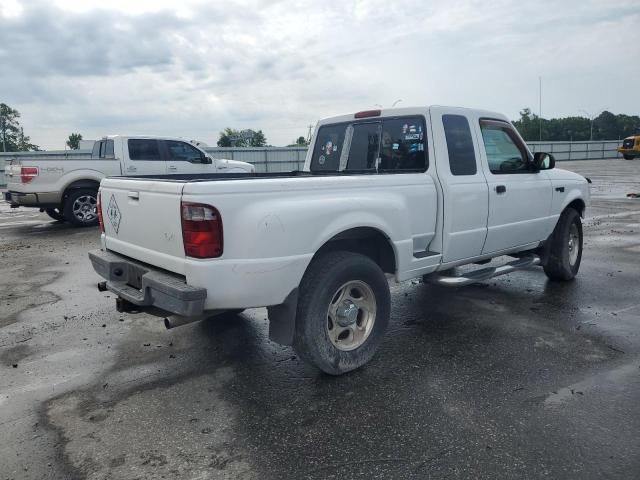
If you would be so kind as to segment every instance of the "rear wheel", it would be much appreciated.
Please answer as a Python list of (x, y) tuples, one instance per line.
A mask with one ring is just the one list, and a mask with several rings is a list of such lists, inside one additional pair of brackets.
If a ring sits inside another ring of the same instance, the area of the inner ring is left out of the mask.
[(548, 240), (546, 261), (544, 267), (545, 274), (551, 279), (565, 281), (571, 280), (577, 275), (581, 262), (583, 243), (583, 235), (582, 226), (579, 213), (571, 208), (567, 208), (561, 215), (557, 225)]
[(626, 160), (632, 160), (636, 157), (634, 155), (624, 154), (623, 153), (623, 158)]
[(378, 265), (369, 258), (360, 254), (342, 251), (329, 253), (313, 260), (300, 285), (294, 342), (294, 348), (300, 357), (330, 375), (338, 375), (361, 367), (373, 357), (387, 328), (390, 314), (390, 295), (388, 283), (384, 273)]
[(65, 219), (74, 225), (83, 227), (94, 226), (98, 224), (97, 205), (97, 191), (89, 189), (72, 190), (65, 200), (63, 211)]
[(53, 219), (57, 221), (64, 221), (65, 219), (64, 215), (60, 208), (47, 208), (46, 210), (45, 208), (45, 213)]

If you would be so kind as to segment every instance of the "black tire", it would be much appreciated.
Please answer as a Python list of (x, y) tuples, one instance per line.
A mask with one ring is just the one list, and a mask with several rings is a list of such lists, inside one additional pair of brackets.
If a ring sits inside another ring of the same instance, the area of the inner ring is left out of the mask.
[(546, 252), (546, 258), (544, 266), (544, 271), (548, 278), (553, 280), (566, 281), (572, 280), (577, 274), (580, 266), (582, 254), (583, 242), (583, 233), (580, 215), (574, 208), (568, 208), (563, 211), (553, 232), (547, 241)]
[(98, 224), (97, 207), (97, 190), (89, 189), (77, 189), (70, 192), (65, 199), (63, 208), (64, 218), (71, 223), (77, 226), (84, 227), (94, 226)]
[[(339, 251), (325, 254), (312, 261), (300, 284), (293, 347), (302, 359), (314, 365), (324, 372), (333, 375), (339, 375), (358, 368), (370, 361), (380, 344), (388, 325), (390, 313), (390, 294), (388, 282), (384, 273), (378, 265), (368, 257), (357, 253)], [(350, 325), (339, 325), (331, 320), (330, 309), (342, 308), (340, 320), (344, 322), (354, 322)], [(330, 337), (330, 329), (333, 335), (340, 338), (347, 329), (349, 334), (343, 339)], [(349, 347), (349, 336), (353, 348), (344, 350)], [(353, 306), (358, 312), (351, 315)], [(342, 290), (346, 293), (344, 297), (339, 295)], [(368, 305), (363, 308), (358, 302)]]
[(634, 155), (624, 154), (623, 153), (623, 158), (626, 160), (632, 160), (636, 157)]
[(44, 210), (46, 211), (45, 212), (48, 216), (57, 221), (64, 221), (65, 219), (64, 215), (60, 208), (48, 208)]

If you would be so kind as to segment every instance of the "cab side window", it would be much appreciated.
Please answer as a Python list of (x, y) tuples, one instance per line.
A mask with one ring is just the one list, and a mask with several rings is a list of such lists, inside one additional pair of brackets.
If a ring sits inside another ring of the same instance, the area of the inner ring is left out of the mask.
[(204, 157), (200, 151), (191, 145), (185, 142), (178, 141), (166, 140), (165, 142), (169, 155), (169, 160), (180, 161), (185, 161), (194, 163), (198, 163), (202, 161)]
[(490, 171), (494, 174), (525, 173), (531, 171), (529, 167), (529, 156), (525, 147), (520, 140), (511, 126), (505, 122), (490, 120), (481, 120), (480, 124), (484, 144)]
[(450, 170), (453, 175), (475, 175), (477, 172), (477, 165), (472, 138), (468, 121), (464, 115), (442, 115), (442, 120), (444, 129), (448, 152)]
[(158, 143), (158, 141), (154, 139), (128, 139), (129, 158), (132, 160), (159, 161), (162, 160)]

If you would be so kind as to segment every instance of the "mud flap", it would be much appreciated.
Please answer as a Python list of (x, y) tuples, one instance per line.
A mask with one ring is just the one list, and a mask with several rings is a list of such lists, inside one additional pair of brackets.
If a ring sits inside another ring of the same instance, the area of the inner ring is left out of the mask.
[(269, 329), (269, 338), (273, 341), (282, 345), (292, 345), (294, 337), (298, 296), (298, 289), (296, 288), (290, 292), (283, 303), (279, 305), (268, 307)]

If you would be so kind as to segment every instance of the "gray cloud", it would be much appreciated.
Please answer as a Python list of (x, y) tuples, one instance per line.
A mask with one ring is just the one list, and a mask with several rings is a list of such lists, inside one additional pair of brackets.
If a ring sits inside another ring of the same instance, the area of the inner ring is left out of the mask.
[(171, 42), (168, 33), (184, 27), (184, 22), (168, 12), (164, 12), (135, 17), (129, 17), (112, 11), (98, 10), (83, 14), (71, 14), (66, 11), (50, 7), (43, 3), (29, 4), (22, 15), (14, 19), (0, 19), (0, 48), (3, 57), (15, 72), (30, 75), (106, 75), (124, 72), (143, 67), (155, 67), (171, 64), (174, 60)]
[(576, 114), (578, 109), (595, 110), (604, 106), (616, 112), (639, 113), (640, 100), (635, 93), (635, 81), (640, 73), (637, 62), (620, 62), (620, 58), (640, 58), (640, 10), (636, 0), (569, 0), (560, 4), (554, 1), (400, 0), (358, 0), (294, 1), (236, 0), (220, 3), (183, 0), (187, 15), (168, 7), (132, 14), (123, 8), (89, 8), (84, 0), (81, 12), (40, 0), (25, 3), (20, 15), (0, 18), (0, 99), (21, 111), (29, 136), (46, 147), (61, 147), (69, 131), (80, 131), (88, 138), (111, 133), (151, 133), (180, 135), (215, 143), (217, 132), (226, 126), (263, 129), (273, 144), (285, 144), (305, 132), (307, 124), (324, 116), (402, 100), (402, 105), (438, 103), (491, 108), (515, 116), (522, 107), (537, 105), (537, 76), (543, 76), (545, 88), (544, 111), (549, 115)]

